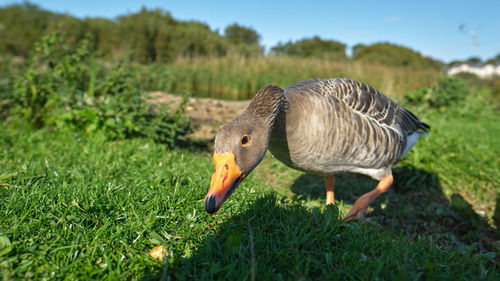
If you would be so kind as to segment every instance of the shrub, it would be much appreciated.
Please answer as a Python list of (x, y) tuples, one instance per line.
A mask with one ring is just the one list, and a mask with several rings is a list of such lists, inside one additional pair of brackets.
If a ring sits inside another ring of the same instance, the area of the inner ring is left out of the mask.
[(415, 51), (409, 48), (388, 43), (377, 43), (372, 45), (368, 45), (359, 44), (353, 47), (353, 60), (359, 61), (371, 64), (376, 64), (409, 67), (415, 69), (441, 69), (443, 65), (442, 63), (433, 59), (426, 57)]
[(89, 47), (89, 38), (83, 39), (75, 47), (65, 42), (60, 33), (55, 32), (43, 37), (40, 42), (36, 44), (35, 51), (30, 59), (30, 63), (24, 74), (15, 81), (13, 94), (11, 98), (15, 106), (13, 112), (19, 114), (37, 127), (49, 126), (60, 129), (78, 130), (85, 133), (102, 132), (111, 139), (120, 139), (141, 136), (150, 137), (157, 141), (173, 146), (184, 140), (184, 135), (191, 130), (189, 119), (184, 114), (184, 103), (175, 110), (170, 109), (164, 105), (151, 105), (141, 93), (139, 83), (133, 74), (126, 71), (124, 66), (118, 65), (109, 70), (97, 66), (94, 56)]
[(418, 105), (424, 105), (432, 108), (441, 109), (455, 105), (456, 105), (464, 101), (469, 94), (469, 88), (460, 80), (453, 77), (443, 76), (438, 82), (429, 88), (423, 87), (411, 92), (408, 92), (405, 99), (408, 103)]

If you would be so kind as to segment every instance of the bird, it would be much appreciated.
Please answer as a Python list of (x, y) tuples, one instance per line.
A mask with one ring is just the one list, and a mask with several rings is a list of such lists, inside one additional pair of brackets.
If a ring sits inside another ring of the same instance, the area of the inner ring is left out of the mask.
[(364, 216), (369, 205), (379, 196), (389, 190), (393, 182), (392, 167), (405, 155), (410, 151), (420, 137), (428, 134), (430, 127), (418, 119), (415, 115), (368, 84), (345, 78), (320, 79), (316, 78), (295, 83), (283, 89), (270, 83), (259, 90), (244, 112), (220, 128), (215, 138), (213, 158), (214, 169), (209, 190), (204, 200), (205, 210), (211, 214), (216, 213), (223, 203), (262, 160), (268, 150), (280, 161), (291, 168), (323, 177), (326, 191), (326, 205), (334, 203), (335, 176), (339, 173), (357, 173), (366, 175), (378, 181), (376, 188), (359, 197), (344, 218), (348, 220)]

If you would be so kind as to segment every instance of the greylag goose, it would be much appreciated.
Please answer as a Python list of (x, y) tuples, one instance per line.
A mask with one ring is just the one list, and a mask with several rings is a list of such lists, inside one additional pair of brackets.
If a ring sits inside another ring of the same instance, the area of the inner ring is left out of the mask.
[(419, 137), (428, 133), (429, 126), (419, 121), (416, 116), (369, 85), (354, 80), (334, 78), (336, 79), (315, 79), (298, 82), (284, 89), (271, 85), (263, 87), (256, 95), (244, 112), (233, 120), (221, 127), (216, 136), (213, 158), (215, 169), (211, 179), (211, 186), (205, 198), (205, 208), (208, 213), (215, 213), (241, 182), (262, 161), (268, 148), (274, 156), (289, 167), (302, 171), (323, 176), (326, 190), (326, 204), (334, 204), (335, 173), (344, 172), (361, 173), (379, 181), (376, 188), (358, 198), (350, 212), (344, 217), (348, 219), (363, 216), (368, 206), (381, 194), (387, 191), (393, 183), (392, 168), (416, 143)]

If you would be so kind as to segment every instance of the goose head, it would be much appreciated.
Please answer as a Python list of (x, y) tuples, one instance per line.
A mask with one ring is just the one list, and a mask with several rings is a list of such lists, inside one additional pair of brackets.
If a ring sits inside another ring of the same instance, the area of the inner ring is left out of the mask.
[(220, 128), (215, 139), (215, 147), (213, 156), (213, 160), (215, 169), (212, 175), (210, 188), (205, 198), (205, 208), (208, 213), (212, 214), (218, 211), (224, 201), (228, 198), (241, 182), (261, 161), (264, 157), (267, 150), (270, 136), (275, 117), (278, 112), (284, 96), (281, 88), (269, 85), (260, 90), (254, 99), (242, 114)]

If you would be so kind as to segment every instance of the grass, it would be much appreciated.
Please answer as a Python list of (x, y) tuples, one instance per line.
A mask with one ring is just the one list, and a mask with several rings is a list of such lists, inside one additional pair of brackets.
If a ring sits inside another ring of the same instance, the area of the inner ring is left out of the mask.
[(335, 61), (307, 58), (296, 58), (284, 56), (270, 56), (247, 59), (239, 56), (230, 56), (221, 58), (178, 59), (175, 63), (132, 67), (134, 73), (140, 76), (144, 87), (150, 90), (159, 90), (170, 93), (188, 91), (197, 96), (239, 100), (252, 98), (255, 93), (262, 87), (270, 83), (283, 87), (290, 85), (298, 81), (314, 78), (353, 77), (370, 84), (388, 95), (401, 95), (416, 88), (433, 84), (441, 75), (440, 71), (431, 69), (417, 70), (410, 67), (395, 67), (370, 64), (353, 61)]
[[(35, 131), (29, 120), (19, 121), (19, 110), (27, 110), (25, 102), (11, 108), (20, 97), (13, 89), (13, 78), (28, 70), (8, 60), (0, 63), (0, 73), (7, 74), (0, 81), (0, 128), (0, 275), (3, 280), (22, 279), (83, 279), (242, 280), (338, 279), (409, 280), (499, 280), (500, 170), (500, 150), (498, 93), (483, 91), (458, 97), (454, 81), (449, 81), (429, 99), (427, 91), (414, 91), (412, 111), (432, 126), (431, 135), (425, 138), (394, 169), (395, 183), (392, 189), (373, 203), (366, 218), (351, 223), (339, 220), (351, 207), (355, 199), (375, 186), (376, 182), (363, 176), (342, 174), (337, 177), (336, 206), (325, 207), (322, 178), (290, 170), (269, 155), (228, 200), (216, 216), (210, 216), (203, 209), (203, 198), (208, 189), (213, 168), (210, 152), (194, 141), (186, 148), (169, 148), (145, 137), (119, 140), (110, 136), (111, 130), (79, 130), (67, 123), (57, 126), (46, 124)], [(113, 96), (122, 98), (132, 92), (141, 97), (140, 90), (193, 91), (197, 94), (235, 99), (250, 98), (263, 84), (272, 83), (282, 86), (311, 77), (349, 76), (369, 83), (390, 95), (396, 95), (433, 82), (440, 73), (346, 62), (340, 63), (279, 57), (268, 57), (250, 60), (228, 57), (217, 60), (206, 59), (180, 60), (171, 65), (118, 67), (109, 80), (103, 74), (107, 68), (90, 61), (66, 63), (61, 69), (82, 75), (75, 81), (72, 75), (58, 77), (58, 72), (38, 72), (43, 77), (62, 79), (41, 79), (33, 85), (45, 89), (48, 97), (60, 98), (69, 92), (74, 104), (58, 104), (34, 99), (34, 105), (53, 110), (77, 108), (93, 101), (76, 99), (101, 88), (104, 101)], [(147, 254), (159, 246), (165, 247), (166, 254), (160, 262)], [(123, 99), (116, 102), (118, 109), (135, 101)], [(110, 109), (111, 120), (127, 120)], [(169, 131), (178, 119), (173, 118), (162, 127)], [(89, 76), (79, 70), (86, 64), (92, 70)], [(27, 84), (19, 80), (16, 89), (23, 89)], [(51, 115), (42, 111), (41, 121)], [(428, 103), (438, 96), (439, 104)], [(54, 65), (49, 57), (48, 69)]]
[[(1, 209), (3, 214), (0, 225), (11, 241), (13, 250), (2, 260), (2, 272), (5, 278), (16, 277), (86, 279), (106, 276), (113, 279), (119, 279), (129, 276), (140, 276), (157, 268), (159, 264), (143, 253), (151, 249), (151, 240), (171, 233), (174, 241), (182, 234), (183, 243), (171, 249), (182, 252), (189, 249), (189, 241), (198, 238), (186, 218), (200, 202), (199, 185), (205, 178), (201, 172), (196, 176), (191, 169), (206, 170), (209, 164), (201, 155), (184, 151), (167, 152), (163, 146), (144, 140), (109, 142), (101, 135), (87, 140), (73, 134), (58, 134), (54, 137), (50, 132), (40, 131), (26, 136), (24, 130), (2, 137), (2, 149), (8, 150), (9, 154), (2, 154), (2, 197), (9, 199), (2, 201)], [(198, 223), (196, 229), (206, 227), (203, 223)], [(100, 257), (103, 263), (94, 264)], [(24, 139), (22, 143), (18, 143), (19, 137)]]
[[(148, 139), (109, 141), (102, 135), (83, 136), (71, 131), (34, 130), (25, 124), (14, 119), (2, 123), (0, 166), (0, 272), (3, 279), (160, 279), (287, 280), (292, 279), (393, 280), (499, 280), (498, 266), (499, 236), (492, 219), (499, 187), (499, 112), (486, 107), (482, 110), (446, 111), (416, 111), (417, 115), (432, 126), (432, 132), (394, 170), (396, 182), (393, 188), (374, 202), (366, 219), (347, 223), (337, 220), (338, 214), (345, 214), (358, 196), (374, 187), (375, 181), (356, 175), (339, 175), (336, 191), (337, 207), (325, 208), (321, 178), (290, 170), (269, 155), (227, 201), (217, 215), (211, 217), (203, 210), (203, 197), (208, 189), (213, 168), (209, 152), (202, 149), (169, 149)], [(169, 254), (161, 263), (146, 254), (157, 245), (163, 245)]]

